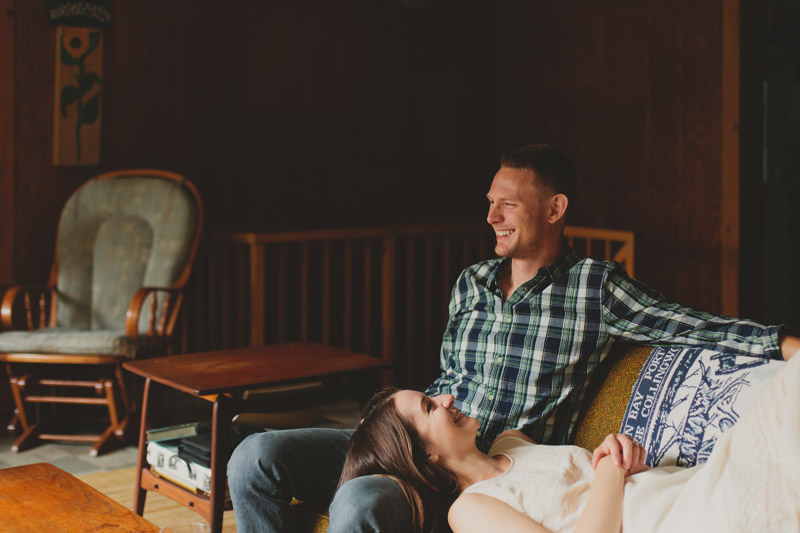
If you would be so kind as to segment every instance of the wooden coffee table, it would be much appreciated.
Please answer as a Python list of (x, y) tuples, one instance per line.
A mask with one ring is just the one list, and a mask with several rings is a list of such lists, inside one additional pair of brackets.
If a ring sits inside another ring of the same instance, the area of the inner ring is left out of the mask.
[[(229, 456), (228, 442), (232, 417), (236, 414), (250, 412), (276, 412), (300, 409), (352, 395), (362, 403), (379, 382), (378, 374), (392, 365), (380, 359), (343, 349), (315, 343), (288, 343), (157, 358), (123, 363), (124, 369), (145, 378), (134, 508), (139, 515), (143, 513), (147, 491), (157, 491), (194, 510), (209, 521), (213, 532), (221, 532), (223, 513), (226, 508), (226, 469)], [(146, 430), (150, 428), (148, 417), (151, 387), (152, 382), (214, 401), (212, 420), (211, 494), (194, 493), (151, 472), (146, 461)], [(283, 392), (272, 394), (253, 394), (257, 389), (282, 387)], [(314, 388), (302, 389), (308, 383), (314, 383)]]
[(138, 532), (158, 532), (159, 528), (70, 474), (48, 463), (38, 463), (23, 466), (0, 469), (0, 529), (5, 532), (72, 532), (101, 531)]

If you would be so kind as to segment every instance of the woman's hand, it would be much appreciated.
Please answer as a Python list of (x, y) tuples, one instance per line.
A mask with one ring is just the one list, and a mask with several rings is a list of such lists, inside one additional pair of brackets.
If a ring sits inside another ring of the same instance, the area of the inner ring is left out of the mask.
[(632, 475), (648, 469), (647, 464), (645, 466), (646, 452), (642, 446), (628, 436), (623, 434), (610, 434), (604, 440), (593, 452), (592, 465), (595, 470), (599, 461), (603, 458), (608, 456), (614, 465), (623, 467), (626, 471), (626, 476)]

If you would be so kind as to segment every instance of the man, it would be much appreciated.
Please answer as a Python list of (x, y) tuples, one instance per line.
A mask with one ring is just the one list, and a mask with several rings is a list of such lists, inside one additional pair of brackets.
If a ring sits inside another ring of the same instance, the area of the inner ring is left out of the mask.
[[(563, 245), (562, 236), (569, 199), (574, 197), (576, 175), (567, 157), (547, 145), (526, 146), (503, 157), (488, 194), (489, 210), (487, 221), (495, 229), (497, 258), (467, 268), (455, 283), (450, 304), (450, 317), (441, 346), (442, 375), (426, 390), (427, 395), (453, 394), (456, 408), (479, 420), (478, 446), (485, 451), (498, 433), (511, 428), (520, 429), (537, 442), (560, 444), (569, 441), (590, 374), (608, 353), (615, 339), (652, 344), (692, 345), (775, 359), (800, 349), (800, 339), (779, 336), (779, 328), (699, 312), (670, 301), (628, 277), (618, 264), (579, 258)], [(235, 450), (229, 465), (229, 483), (239, 531), (292, 531), (287, 503), (294, 497), (305, 501), (327, 503), (339, 477), (350, 432), (345, 430), (302, 429), (262, 433), (250, 437)], [(338, 491), (330, 507), (330, 532), (379, 531), (408, 531), (411, 519), (401, 488), (388, 477), (368, 476), (351, 480)]]

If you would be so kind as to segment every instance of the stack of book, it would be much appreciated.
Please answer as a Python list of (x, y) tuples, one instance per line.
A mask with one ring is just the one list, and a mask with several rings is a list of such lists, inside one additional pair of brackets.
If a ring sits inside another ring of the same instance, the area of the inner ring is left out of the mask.
[(211, 466), (211, 435), (207, 433), (186, 437), (180, 439), (178, 447), (180, 457), (190, 462), (209, 467)]
[(182, 424), (146, 430), (146, 438), (147, 442), (157, 442), (173, 440), (196, 436), (200, 434), (208, 433), (208, 424), (203, 422), (193, 422)]
[[(200, 422), (191, 423), (147, 430), (146, 434), (147, 442), (146, 456), (151, 472), (195, 492), (211, 494), (211, 436), (208, 423)], [(251, 432), (248, 428), (233, 426), (228, 441), (231, 450)]]
[[(193, 422), (172, 426), (152, 429), (146, 431), (147, 445), (146, 456), (151, 471), (156, 474), (194, 492), (202, 492), (210, 495), (211, 489), (210, 482), (211, 478), (210, 461), (210, 436), (207, 423), (199, 422)], [(199, 436), (206, 438), (209, 443), (208, 459), (200, 462), (196, 461), (194, 456), (189, 457), (181, 453), (183, 439), (193, 439)]]

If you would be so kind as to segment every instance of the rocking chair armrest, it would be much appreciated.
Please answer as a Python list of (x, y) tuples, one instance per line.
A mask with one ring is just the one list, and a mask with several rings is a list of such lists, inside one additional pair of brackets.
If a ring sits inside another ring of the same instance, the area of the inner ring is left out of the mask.
[[(15, 325), (14, 321), (16, 317), (19, 317), (19, 313), (14, 314), (15, 304), (19, 298), (31, 297), (33, 295), (40, 297), (49, 295), (52, 303), (55, 286), (19, 285), (13, 285), (7, 289), (0, 303), (0, 330), (9, 330), (14, 329)], [(39, 321), (39, 327), (44, 327), (49, 320), (49, 306), (40, 301), (38, 321)], [(31, 311), (29, 307), (27, 309), (28, 329), (34, 329), (32, 323)], [(30, 305), (28, 300), (26, 306)]]
[[(140, 287), (132, 298), (126, 313), (125, 329), (126, 335), (132, 338), (140, 337), (139, 328), (139, 322), (147, 299), (152, 295), (150, 302), (151, 313), (148, 336), (167, 337), (171, 336), (182, 300), (183, 292), (183, 287), (151, 287)], [(159, 309), (157, 293), (167, 293)]]

